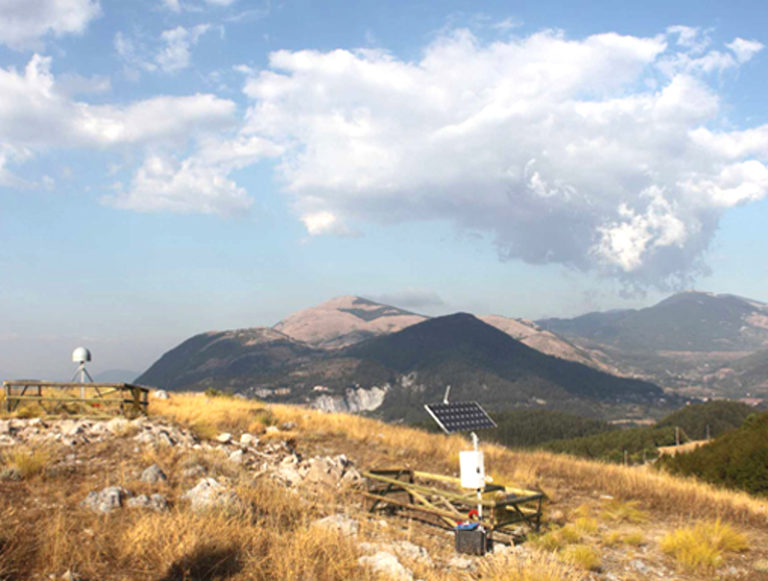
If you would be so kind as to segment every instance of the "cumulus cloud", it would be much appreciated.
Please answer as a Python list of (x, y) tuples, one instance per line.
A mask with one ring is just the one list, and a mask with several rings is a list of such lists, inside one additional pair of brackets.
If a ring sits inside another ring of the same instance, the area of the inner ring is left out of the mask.
[(69, 78), (61, 87), (50, 70), (51, 58), (34, 55), (22, 72), (14, 68), (0, 69), (0, 179), (7, 185), (18, 185), (24, 182), (11, 173), (10, 166), (27, 160), (41, 151), (53, 148), (106, 148), (120, 146), (147, 146), (178, 145), (230, 127), (234, 121), (235, 103), (205, 93), (188, 96), (158, 96), (122, 105), (94, 105), (74, 99), (68, 94), (73, 90)]
[(101, 14), (100, 6), (98, 0), (0, 0), (0, 19), (3, 23), (0, 27), (0, 43), (17, 50), (40, 47), (42, 39), (48, 35), (61, 36), (68, 34), (81, 34), (92, 20)]
[(207, 94), (177, 97), (158, 96), (124, 105), (93, 105), (71, 99), (58, 85), (50, 70), (51, 58), (34, 55), (22, 73), (14, 68), (0, 69), (0, 142), (18, 147), (99, 146), (184, 141), (198, 133), (225, 127), (232, 123), (235, 106), (233, 102)]
[(417, 61), (404, 61), (383, 50), (277, 51), (270, 56), (269, 68), (251, 75), (243, 90), (253, 101), (243, 133), (271, 140), (286, 148), (277, 170), (309, 234), (334, 233), (367, 221), (390, 222), (444, 218), (464, 230), (485, 232), (494, 236), (501, 257), (535, 263), (554, 263), (616, 275), (631, 283), (666, 285), (695, 271), (725, 209), (764, 197), (767, 189), (768, 125), (736, 131), (722, 129), (723, 106), (718, 92), (727, 71), (735, 70), (763, 49), (759, 42), (737, 39), (722, 48), (713, 47), (706, 31), (678, 26), (656, 36), (644, 38), (609, 33), (573, 40), (554, 30), (487, 44), (462, 29), (442, 36), (429, 45)]
[(116, 207), (144, 212), (168, 211), (182, 213), (216, 214), (226, 216), (236, 215), (247, 211), (254, 202), (245, 190), (228, 177), (231, 172), (252, 164), (264, 158), (278, 156), (282, 149), (258, 137), (249, 137), (223, 141), (211, 139), (202, 145), (196, 154), (180, 161), (171, 156), (150, 155), (136, 173), (129, 188), (115, 195), (103, 197), (103, 202)]
[(164, 71), (169, 72), (174, 72), (188, 67), (190, 63), (190, 49), (197, 43), (199, 39), (210, 27), (206, 24), (202, 24), (188, 29), (181, 26), (168, 30), (164, 31), (161, 35), (164, 45), (162, 49), (156, 58), (157, 65)]

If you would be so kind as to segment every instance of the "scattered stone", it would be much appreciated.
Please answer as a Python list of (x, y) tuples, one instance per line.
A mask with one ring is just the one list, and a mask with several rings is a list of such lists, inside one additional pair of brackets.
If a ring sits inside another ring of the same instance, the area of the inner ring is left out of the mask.
[(75, 436), (83, 432), (85, 428), (84, 422), (73, 420), (62, 420), (59, 424), (59, 430), (62, 435), (70, 437)]
[(140, 443), (145, 444), (149, 444), (154, 443), (155, 439), (153, 435), (150, 431), (143, 431), (135, 436), (135, 440)]
[(175, 441), (171, 438), (167, 431), (161, 429), (156, 435), (155, 440), (158, 444), (172, 447), (175, 445)]
[(129, 496), (128, 491), (121, 487), (117, 486), (110, 486), (98, 492), (94, 491), (90, 492), (85, 499), (81, 502), (81, 506), (94, 510), (98, 512), (107, 513), (122, 507), (124, 499)]
[(79, 581), (82, 579), (81, 576), (71, 570), (67, 569), (59, 578), (63, 581)]
[(461, 570), (467, 570), (471, 569), (474, 565), (473, 561), (467, 557), (459, 556), (453, 556), (448, 562), (448, 567)]
[(206, 470), (202, 465), (198, 464), (194, 464), (181, 472), (182, 478), (194, 478), (205, 474)]
[(157, 464), (153, 464), (153, 465), (145, 469), (140, 476), (140, 481), (154, 484), (167, 481), (167, 476), (163, 471)]
[(169, 399), (170, 398), (169, 393), (165, 390), (159, 389), (152, 392), (152, 397), (156, 399), (165, 400)]
[(226, 444), (230, 443), (232, 440), (232, 434), (227, 432), (223, 432), (225, 433), (220, 433), (216, 438), (216, 439), (219, 443)]
[(353, 536), (357, 535), (359, 528), (359, 523), (355, 520), (343, 514), (335, 514), (313, 521), (310, 526), (340, 533), (344, 536)]
[(290, 421), (284, 423), (280, 425), (280, 429), (286, 431), (290, 431), (295, 429), (296, 427), (296, 423), (292, 421)]
[(145, 494), (141, 494), (126, 501), (126, 506), (129, 508), (146, 508), (158, 511), (164, 511), (168, 509), (168, 503), (165, 497), (159, 494), (153, 494), (149, 496)]
[(228, 456), (228, 460), (234, 463), (240, 464), (243, 462), (244, 458), (244, 452), (241, 450), (235, 450)]
[(200, 479), (197, 485), (185, 493), (182, 498), (188, 500), (193, 511), (199, 512), (214, 508), (236, 509), (240, 507), (242, 503), (238, 496), (233, 492), (228, 490), (220, 483), (215, 479), (210, 477)]
[(351, 467), (347, 467), (342, 477), (339, 482), (340, 486), (351, 487), (358, 487), (365, 483), (365, 480), (361, 473), (356, 469), (350, 466)]
[(413, 574), (400, 563), (396, 556), (391, 553), (384, 551), (380, 551), (371, 556), (363, 556), (358, 559), (358, 563), (362, 566), (370, 568), (375, 573), (386, 576), (387, 578), (399, 581), (413, 581)]
[(124, 433), (128, 430), (129, 422), (126, 418), (116, 417), (107, 422), (105, 426), (107, 431), (111, 433), (116, 435), (120, 435)]
[(547, 521), (561, 526), (566, 524), (566, 516), (563, 510), (556, 509), (550, 511), (547, 515)]
[(630, 561), (629, 565), (633, 568), (639, 573), (645, 576), (649, 575), (651, 570), (646, 563), (638, 559)]
[(409, 541), (405, 540), (397, 542), (392, 545), (398, 556), (404, 559), (416, 561), (423, 563), (431, 567), (433, 564), (432, 560), (426, 549)]
[(243, 433), (240, 438), (239, 442), (241, 446), (256, 446), (258, 443), (258, 438), (250, 433)]
[(278, 427), (273, 425), (271, 425), (266, 427), (265, 432), (267, 434), (274, 434), (279, 432), (280, 431)]

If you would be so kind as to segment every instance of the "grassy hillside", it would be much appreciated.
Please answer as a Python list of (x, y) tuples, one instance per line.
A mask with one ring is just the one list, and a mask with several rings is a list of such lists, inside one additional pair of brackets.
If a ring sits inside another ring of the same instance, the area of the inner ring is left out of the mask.
[[(452, 565), (452, 540), (444, 531), (396, 516), (369, 515), (359, 497), (346, 488), (327, 487), (290, 489), (272, 484), (258, 462), (252, 466), (228, 460), (215, 438), (222, 431), (230, 432), (236, 441), (246, 432), (258, 436), (258, 453), (287, 448), (305, 458), (318, 454), (344, 454), (360, 468), (400, 465), (446, 474), (457, 472), (457, 452), (470, 446), (462, 436), (447, 437), (355, 416), (320, 413), (297, 407), (265, 404), (233, 398), (173, 394), (169, 400), (152, 400), (150, 422), (130, 424), (110, 438), (84, 444), (75, 450), (79, 463), (69, 462), (72, 447), (53, 443), (30, 444), (22, 456), (3, 451), (2, 464), (16, 467), (25, 458), (36, 458), (19, 479), (0, 479), (0, 579), (48, 578), (69, 571), (85, 579), (176, 579), (384, 580), (366, 565), (362, 557), (395, 545), (411, 550), (398, 558), (419, 578), (429, 581), (467, 580), (544, 581), (593, 579), (596, 570), (616, 578), (712, 579), (734, 566), (738, 578), (760, 579), (768, 553), (767, 504), (762, 500), (669, 475), (538, 452), (513, 451), (498, 445), (483, 444), (488, 469), (494, 480), (542, 490), (548, 496), (542, 533), (513, 549), (501, 550), (483, 558), (468, 558), (468, 567)], [(79, 504), (88, 491), (108, 485), (121, 485), (144, 491), (159, 490), (171, 500), (170, 511), (127, 509), (108, 514), (93, 514)], [(240, 499), (237, 510), (192, 511), (183, 500), (190, 462), (203, 467)], [(155, 422), (172, 430), (188, 428), (202, 438), (197, 449), (140, 442), (144, 427)], [(319, 529), (311, 524), (322, 516), (342, 514), (360, 524), (356, 535)], [(168, 473), (168, 481), (157, 485), (137, 484), (134, 475), (153, 462)], [(718, 534), (701, 536), (701, 529)]]

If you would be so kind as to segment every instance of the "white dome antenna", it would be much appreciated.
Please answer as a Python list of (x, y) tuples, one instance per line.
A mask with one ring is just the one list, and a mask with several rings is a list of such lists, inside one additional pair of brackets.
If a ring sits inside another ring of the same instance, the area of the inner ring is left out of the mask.
[[(92, 358), (89, 350), (84, 347), (77, 347), (72, 354), (72, 361), (78, 364), (78, 368), (73, 377), (72, 381), (78, 381), (81, 383), (86, 383), (86, 377), (89, 382), (93, 383), (93, 379), (86, 368), (86, 362), (90, 362)], [(77, 379), (79, 375), (79, 380)]]

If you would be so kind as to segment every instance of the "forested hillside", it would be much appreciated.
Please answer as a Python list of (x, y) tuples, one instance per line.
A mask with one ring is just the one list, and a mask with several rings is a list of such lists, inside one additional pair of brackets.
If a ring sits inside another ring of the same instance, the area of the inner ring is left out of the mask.
[(695, 476), (711, 483), (744, 490), (753, 494), (768, 495), (768, 412), (750, 416), (740, 428), (725, 433), (710, 443), (689, 453), (662, 459), (661, 463), (664, 468), (675, 474)]

